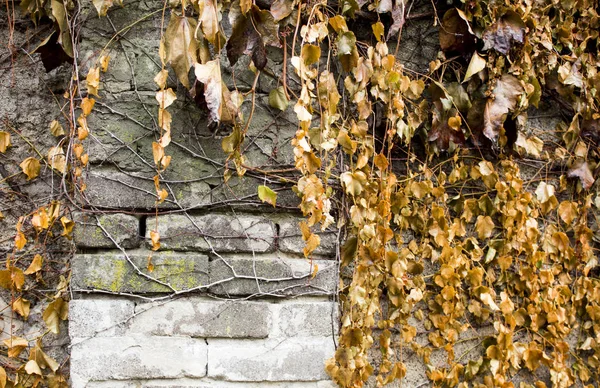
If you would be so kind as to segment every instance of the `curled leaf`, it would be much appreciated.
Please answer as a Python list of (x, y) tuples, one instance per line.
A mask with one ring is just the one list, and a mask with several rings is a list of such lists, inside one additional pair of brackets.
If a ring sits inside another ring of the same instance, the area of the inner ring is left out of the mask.
[(474, 75), (478, 73), (485, 68), (486, 64), (486, 60), (482, 57), (475, 51), (472, 56), (468, 67), (464, 76), (463, 83), (470, 79)]
[(40, 162), (36, 159), (32, 157), (29, 157), (23, 161), (20, 165), (20, 166), (22, 170), (27, 176), (27, 180), (29, 180), (33, 179), (39, 175), (40, 169)]
[(518, 14), (513, 11), (508, 11), (498, 20), (485, 31), (482, 38), (484, 42), (483, 50), (493, 49), (506, 56), (515, 43), (521, 44), (524, 42), (525, 30), (525, 25)]
[(261, 186), (258, 186), (258, 196), (261, 201), (271, 204), (274, 208), (276, 205), (277, 193), (268, 187), (263, 185), (259, 185)]
[(188, 17), (182, 16), (172, 13), (164, 36), (165, 44), (166, 61), (170, 62), (179, 80), (188, 90), (190, 86), (188, 75), (190, 69), (197, 61), (197, 51), (198, 47), (196, 39), (194, 35), (197, 25), (196, 20)]
[(4, 131), (0, 131), (0, 153), (4, 153), (11, 144), (10, 139), (10, 133)]
[(587, 190), (594, 184), (595, 180), (587, 162), (582, 160), (575, 164), (568, 172), (568, 176), (572, 178), (579, 178), (583, 188)]
[(61, 298), (57, 298), (52, 302), (48, 305), (43, 313), (42, 317), (47, 326), (52, 333), (57, 334), (60, 332), (59, 325), (61, 320), (66, 320), (68, 316), (68, 303)]
[(483, 115), (483, 133), (489, 140), (496, 140), (505, 121), (508, 113), (516, 109), (519, 98), (523, 92), (523, 88), (517, 78), (509, 74), (504, 74), (497, 82), (493, 92), (493, 98), (489, 98), (486, 103)]

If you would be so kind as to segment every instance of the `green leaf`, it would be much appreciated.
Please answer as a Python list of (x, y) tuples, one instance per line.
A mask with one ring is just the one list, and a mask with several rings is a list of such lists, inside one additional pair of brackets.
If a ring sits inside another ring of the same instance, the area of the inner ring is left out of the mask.
[(281, 110), (279, 111), (284, 111), (287, 109), (289, 102), (285, 94), (283, 86), (281, 86), (272, 90), (269, 94), (269, 105), (274, 108)]
[(276, 205), (277, 193), (268, 187), (263, 185), (259, 185), (261, 186), (258, 186), (258, 196), (261, 201), (268, 203), (274, 206), (275, 207)]

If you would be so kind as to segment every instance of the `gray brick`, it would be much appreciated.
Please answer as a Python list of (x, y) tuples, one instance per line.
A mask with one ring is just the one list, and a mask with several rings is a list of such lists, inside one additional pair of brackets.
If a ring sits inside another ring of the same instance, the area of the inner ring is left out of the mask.
[(195, 377), (202, 377), (206, 375), (207, 355), (207, 346), (205, 340), (179, 337), (163, 337), (127, 336), (125, 337), (105, 337), (93, 338), (81, 341), (74, 340), (70, 358), (71, 368), (71, 382), (73, 388), (81, 388), (86, 387), (88, 381), (168, 378)]
[[(74, 289), (96, 289), (117, 292), (140, 293), (159, 293), (171, 291), (168, 287), (147, 279), (136, 272), (123, 253), (116, 251), (93, 254), (76, 254), (72, 261), (72, 285)], [(153, 272), (147, 271), (149, 251), (132, 251), (127, 254), (141, 271), (156, 279), (169, 284), (177, 290), (191, 289), (208, 283), (208, 257), (200, 254), (190, 254), (178, 252), (161, 252), (152, 254)]]
[(76, 225), (73, 231), (74, 239), (76, 246), (83, 248), (117, 248), (113, 242), (103, 231), (97, 224), (98, 221), (106, 231), (116, 242), (120, 247), (127, 249), (136, 248), (140, 246), (141, 240), (138, 235), (139, 223), (138, 219), (134, 216), (123, 214), (103, 214), (96, 216), (91, 214), (77, 213), (74, 218)]
[[(303, 221), (303, 218), (295, 218), (289, 217), (287, 218), (283, 218), (279, 221), (277, 223), (279, 227), (279, 249), (284, 252), (303, 254), (303, 250), (305, 246), (299, 226), (299, 222)], [(322, 243), (315, 249), (314, 254), (320, 256), (328, 256), (332, 258), (335, 258), (337, 247), (337, 230), (335, 230), (330, 228), (325, 231), (315, 231), (315, 233), (319, 235)]]
[[(333, 294), (337, 281), (337, 267), (335, 263), (330, 261), (314, 260), (312, 264), (306, 260), (298, 258), (279, 258), (274, 255), (222, 255), (210, 262), (210, 280), (211, 284), (222, 281), (222, 283), (212, 286), (210, 291), (216, 294), (229, 296), (250, 295), (261, 293), (280, 295), (321, 294)], [(319, 268), (316, 276), (312, 279), (312, 274), (316, 264)]]
[(273, 313), (273, 330), (270, 337), (322, 336), (337, 336), (339, 320), (337, 303), (333, 302), (316, 300), (318, 301), (292, 299), (271, 305), (271, 309)]
[[(120, 171), (113, 167), (106, 167), (94, 166), (85, 179), (87, 188), (82, 199), (86, 204), (102, 208), (124, 208), (131, 209), (136, 208), (155, 209), (157, 197), (152, 177), (154, 173), (143, 174), (139, 172), (128, 174)], [(180, 205), (185, 208), (192, 206), (210, 204), (210, 187), (206, 182), (198, 181), (184, 184), (176, 184), (170, 185), (176, 198), (169, 193), (166, 201), (157, 206), (162, 209), (176, 209)]]
[(126, 324), (121, 324), (134, 315), (134, 302), (123, 298), (118, 299), (98, 298), (91, 299), (74, 299), (69, 302), (69, 337), (76, 338), (114, 336), (122, 335), (125, 331)]
[(262, 303), (243, 301), (235, 301), (221, 302), (194, 297), (185, 297), (180, 299), (162, 303), (139, 304), (136, 308), (136, 317), (131, 321), (130, 332), (164, 336), (216, 337), (231, 338), (264, 338), (268, 336), (271, 330), (271, 311)]
[(208, 356), (210, 361), (208, 367), (208, 377), (231, 381), (313, 381), (324, 380), (328, 378), (323, 366), (327, 359), (333, 356), (334, 347), (332, 338), (324, 337), (297, 337), (295, 338), (239, 341), (215, 339), (208, 341)]
[[(212, 214), (200, 216), (190, 216), (191, 220), (185, 215), (166, 215), (158, 217), (158, 231), (161, 237), (161, 249), (209, 251), (211, 244), (216, 252), (266, 252), (274, 249), (275, 229), (273, 222), (260, 216), (243, 215), (237, 216), (221, 214)], [(149, 243), (150, 228), (148, 228), (147, 242)]]

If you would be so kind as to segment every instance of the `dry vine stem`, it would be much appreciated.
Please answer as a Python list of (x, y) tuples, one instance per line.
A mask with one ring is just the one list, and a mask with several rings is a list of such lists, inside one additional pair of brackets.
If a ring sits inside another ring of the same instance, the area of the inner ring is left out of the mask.
[[(160, 72), (156, 76), (158, 112), (154, 128), (145, 127), (152, 141), (153, 165), (106, 128), (112, 137), (154, 171), (156, 216), (165, 200), (183, 214), (202, 205), (186, 207), (177, 199), (171, 185), (179, 182), (162, 178), (172, 159), (165, 151), (170, 144), (212, 164), (228, 181), (234, 174), (263, 176), (265, 184), (258, 188), (259, 200), (276, 205), (277, 192), (266, 185), (293, 180), (306, 220), (299, 225), (306, 246), (303, 253), (309, 260), (321, 241), (315, 230), (338, 227), (345, 240), (339, 254), (342, 268), (348, 269), (339, 292), (341, 327), (337, 350), (325, 367), (335, 382), (344, 387), (361, 387), (371, 378), (379, 386), (405, 377), (407, 356), (420, 357), (433, 386), (513, 387), (513, 379), (525, 375), (521, 387), (592, 385), (600, 379), (600, 282), (598, 278), (599, 202), (597, 178), (599, 168), (600, 116), (598, 112), (600, 21), (597, 1), (490, 1), (419, 4), (400, 0), (324, 1), (275, 0), (271, 5), (245, 0), (174, 0), (122, 30), (117, 30), (87, 74), (85, 94), (75, 76), (67, 95), (69, 125), (66, 132), (58, 122), (51, 124), (52, 134), (63, 137), (47, 156), (28, 157), (19, 165), (29, 180), (39, 176), (42, 160), (61, 178), (60, 191), (73, 207), (80, 207), (72, 192), (86, 192), (82, 173), (90, 158), (83, 147), (90, 131), (86, 118), (100, 108), (136, 121), (99, 101), (100, 75), (109, 68), (109, 45), (122, 38), (133, 25), (161, 12)], [(299, 124), (292, 142), (297, 179), (285, 174), (289, 169), (267, 171), (250, 166), (244, 154), (261, 77), (277, 73), (268, 67), (267, 47), (284, 48), (281, 84), (269, 92), (269, 105), (275, 110), (294, 109)], [(196, 97), (202, 96), (212, 125), (232, 128), (221, 144), (228, 161), (220, 164), (194, 148), (171, 140), (172, 106), (178, 98), (169, 79), (169, 66), (174, 70), (178, 83)], [(16, 254), (24, 249), (33, 234), (38, 239), (60, 221), (64, 236), (70, 236), (72, 223), (56, 201), (28, 212), (18, 221), (14, 249), (7, 257), (6, 270), (0, 271), (0, 285), (21, 298), (13, 301), (12, 310), (26, 318), (27, 302), (20, 294), (26, 277), (39, 272), (37, 255), (24, 273)], [(77, 75), (77, 19), (82, 9), (67, 1), (22, 1), (23, 9), (37, 21), (42, 14), (53, 17), (64, 53), (72, 58)], [(403, 31), (428, 14), (439, 28), (439, 51), (425, 70), (402, 62)], [(527, 113), (542, 104), (543, 96), (557, 98), (567, 110), (568, 121), (548, 132), (527, 130)], [(247, 55), (254, 77), (248, 93), (229, 89), (222, 76), (226, 54), (230, 67)], [(26, 367), (16, 369), (14, 379), (43, 379), (31, 363), (57, 371), (59, 366), (45, 357), (30, 358)], [(180, 291), (142, 271), (98, 222), (140, 276), (169, 288), (170, 293), (151, 301), (165, 300), (215, 284)], [(50, 331), (64, 318), (64, 284), (47, 307)], [(0, 152), (7, 152), (14, 131), (0, 131)], [(106, 16), (114, 1), (93, 1), (100, 16)], [(161, 248), (157, 226), (150, 234), (153, 251)], [(213, 248), (201, 228), (194, 224), (217, 258), (233, 269)], [(9, 355), (18, 356), (17, 337), (8, 343)], [(472, 335), (481, 332), (486, 322), (493, 322), (493, 333)], [(372, 358), (375, 342), (382, 352), (377, 363)], [(228, 18), (231, 31), (223, 29), (223, 18)], [(262, 279), (234, 273), (233, 278)], [(250, 297), (281, 294), (260, 292)], [(229, 205), (229, 200), (210, 204)]]

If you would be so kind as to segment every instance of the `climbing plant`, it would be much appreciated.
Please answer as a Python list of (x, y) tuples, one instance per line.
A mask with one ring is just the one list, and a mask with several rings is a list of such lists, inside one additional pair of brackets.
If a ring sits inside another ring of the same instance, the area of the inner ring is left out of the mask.
[[(597, 1), (452, 1), (443, 4), (431, 3), (430, 22), (439, 28), (439, 52), (423, 73), (400, 61), (403, 27), (411, 17), (411, 0), (272, 1), (170, 0), (163, 3), (159, 57), (162, 67), (155, 77), (158, 133), (153, 145), (157, 207), (169, 194), (161, 185), (161, 173), (169, 167), (172, 117), (169, 108), (178, 97), (168, 82), (170, 68), (181, 86), (203, 101), (211, 122), (230, 129), (221, 146), (228, 157), (224, 179), (245, 174), (248, 168), (242, 149), (254, 113), (257, 80), (269, 69), (267, 47), (281, 48), (285, 54), (278, 86), (269, 93), (269, 105), (282, 111), (293, 105), (299, 124), (292, 142), (298, 178), (295, 187), (305, 219), (299, 226), (306, 244), (304, 254), (309, 261), (321, 240), (316, 231), (338, 226), (346, 232), (339, 258), (347, 276), (340, 279), (341, 328), (336, 353), (325, 368), (337, 385), (358, 388), (371, 378), (380, 386), (405, 377), (406, 351), (421, 358), (433, 386), (511, 387), (516, 374), (531, 372), (530, 386), (546, 387), (539, 372), (546, 369), (553, 386), (593, 385), (600, 377), (600, 280), (598, 276), (599, 198), (596, 180), (599, 168), (600, 116), (598, 112), (600, 7)], [(69, 134), (48, 154), (47, 163), (71, 181), (75, 190), (86, 190), (81, 171), (88, 161), (84, 143), (89, 131), (86, 119), (99, 95), (101, 74), (111, 66), (106, 45), (88, 72), (84, 91), (74, 82), (68, 93), (71, 126), (66, 132), (54, 121), (49, 128), (54, 135)], [(20, 8), (38, 22), (42, 16), (52, 18), (56, 28), (41, 46), (52, 45), (68, 63), (76, 54), (75, 3), (61, 0), (23, 1)], [(544, 99), (552, 99), (569, 118), (543, 139), (527, 132), (527, 114)], [(249, 57), (255, 83), (249, 91), (230, 90), (221, 75), (222, 66), (234, 66), (244, 55)], [(37, 236), (60, 220), (68, 237), (73, 224), (53, 204), (27, 216)], [(0, 286), (19, 292), (25, 275), (35, 274), (37, 255), (24, 273), (8, 259), (6, 270), (0, 272)], [(29, 376), (52, 364), (40, 349), (23, 368)], [(29, 157), (20, 166), (30, 180), (38, 175), (41, 158)], [(123, 1), (93, 0), (93, 5), (101, 17)], [(275, 206), (277, 194), (267, 186), (259, 186), (258, 198)], [(15, 253), (25, 247), (24, 217), (17, 226)], [(60, 319), (66, 318), (59, 293), (50, 304)], [(10, 146), (11, 133), (1, 131), (0, 153)], [(522, 171), (533, 158), (538, 169), (534, 177)], [(160, 236), (156, 230), (150, 232), (153, 250), (160, 248)], [(493, 335), (483, 335), (474, 329), (493, 325)], [(22, 316), (27, 301), (11, 305)], [(461, 353), (456, 351), (464, 342), (473, 345)], [(381, 356), (377, 363), (372, 356), (378, 346)]]

